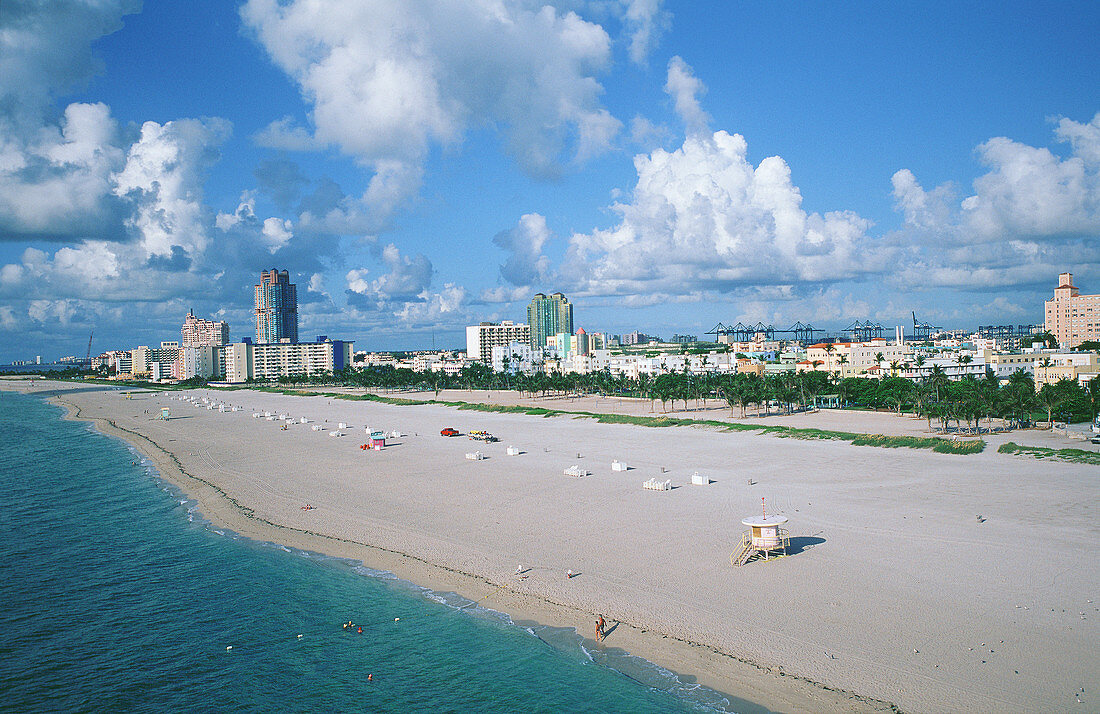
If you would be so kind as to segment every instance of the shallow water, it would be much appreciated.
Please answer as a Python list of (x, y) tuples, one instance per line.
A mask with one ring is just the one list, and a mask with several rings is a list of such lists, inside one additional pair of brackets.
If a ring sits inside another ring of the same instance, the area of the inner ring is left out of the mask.
[[(0, 391), (0, 522), (4, 535), (3, 575), (0, 579), (0, 707), (9, 711), (312, 711), (644, 712), (725, 711), (729, 702), (718, 693), (685, 682), (663, 668), (616, 650), (588, 652), (576, 631), (513, 621), (452, 593), (436, 593), (359, 564), (245, 539), (205, 522), (192, 503), (162, 479), (137, 452), (79, 422), (61, 421), (62, 411), (34, 397)], [(363, 627), (363, 635), (340, 628), (348, 619)]]

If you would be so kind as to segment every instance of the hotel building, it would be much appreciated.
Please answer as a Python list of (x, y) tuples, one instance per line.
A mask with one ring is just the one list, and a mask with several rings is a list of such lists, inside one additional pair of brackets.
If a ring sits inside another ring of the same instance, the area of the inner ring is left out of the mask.
[(196, 347), (229, 344), (229, 328), (227, 322), (201, 319), (194, 316), (193, 311), (188, 312), (181, 329), (181, 347)]
[(1100, 295), (1079, 295), (1078, 288), (1072, 285), (1072, 273), (1061, 273), (1052, 300), (1045, 301), (1045, 329), (1056, 337), (1061, 347), (1072, 348), (1085, 341), (1100, 341)]

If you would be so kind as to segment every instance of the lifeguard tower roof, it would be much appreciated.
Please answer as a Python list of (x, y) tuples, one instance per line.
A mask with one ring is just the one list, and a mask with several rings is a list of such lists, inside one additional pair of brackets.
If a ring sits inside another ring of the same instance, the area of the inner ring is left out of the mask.
[(784, 516), (774, 516), (749, 517), (742, 520), (742, 524), (746, 526), (753, 527), (778, 526), (788, 522), (788, 518)]

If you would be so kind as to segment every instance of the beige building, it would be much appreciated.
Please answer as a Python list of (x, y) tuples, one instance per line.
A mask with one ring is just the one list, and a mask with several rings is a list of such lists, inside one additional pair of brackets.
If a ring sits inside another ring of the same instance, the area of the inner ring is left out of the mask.
[(1045, 329), (1056, 337), (1060, 346), (1071, 348), (1085, 341), (1100, 341), (1100, 295), (1079, 295), (1078, 288), (1072, 285), (1072, 273), (1061, 273), (1052, 300), (1045, 301)]
[[(1035, 363), (1034, 370), (1034, 379), (1036, 390), (1040, 390), (1044, 384), (1052, 384), (1064, 379), (1076, 381), (1083, 386), (1100, 375), (1100, 357), (1096, 353), (1086, 352), (1084, 353), (1049, 353), (1041, 356), (1046, 359)], [(1050, 361), (1049, 366), (1043, 366), (1044, 361)]]
[[(820, 343), (812, 345), (807, 349), (805, 362), (808, 366), (800, 367), (800, 371), (822, 370), (837, 374), (841, 377), (857, 376), (865, 373), (869, 376), (882, 376), (890, 374), (890, 365), (894, 362), (901, 363), (910, 357), (904, 344), (897, 342), (889, 342), (884, 338), (876, 338), (866, 342), (840, 343)], [(877, 359), (881, 354), (882, 360)]]

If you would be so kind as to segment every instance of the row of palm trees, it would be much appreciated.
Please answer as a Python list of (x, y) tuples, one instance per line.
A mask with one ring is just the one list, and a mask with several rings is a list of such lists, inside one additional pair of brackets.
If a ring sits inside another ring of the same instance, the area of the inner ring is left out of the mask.
[(731, 374), (676, 372), (633, 378), (602, 371), (585, 374), (556, 372), (531, 374), (496, 372), (486, 365), (474, 364), (453, 375), (382, 366), (282, 377), (281, 384), (331, 384), (387, 391), (430, 391), (437, 395), (446, 388), (517, 391), (526, 395), (572, 397), (587, 395), (636, 397), (649, 400), (653, 411), (668, 412), (682, 402), (684, 411), (705, 409), (712, 400), (729, 407), (731, 416), (765, 415), (806, 409), (815, 404), (815, 399), (830, 394), (843, 406), (891, 410), (899, 414), (909, 413), (927, 419), (930, 429), (935, 421), (940, 429), (978, 429), (983, 421), (1001, 420), (1005, 426), (1028, 426), (1045, 413), (1047, 422), (1090, 420), (1100, 411), (1100, 380), (1094, 380), (1087, 390), (1071, 379), (1045, 385), (1037, 393), (1031, 376), (1020, 369), (1002, 384), (989, 369), (982, 379), (969, 374), (953, 381), (938, 364), (918, 381), (896, 376), (874, 379), (844, 377), (822, 371), (788, 372), (760, 375), (752, 373)]

